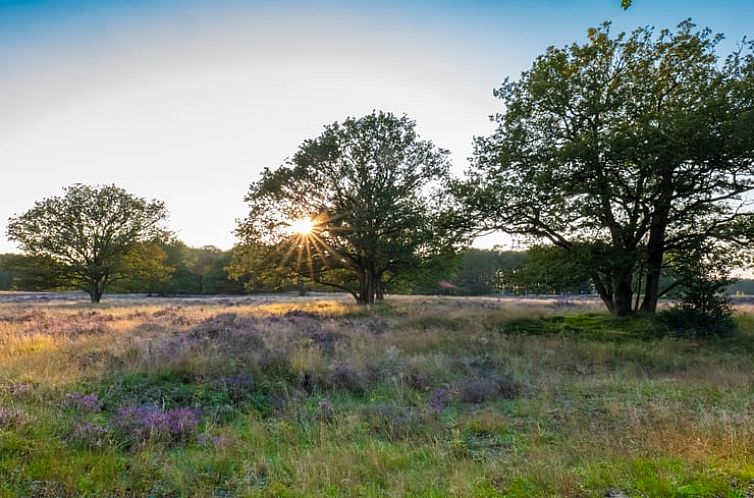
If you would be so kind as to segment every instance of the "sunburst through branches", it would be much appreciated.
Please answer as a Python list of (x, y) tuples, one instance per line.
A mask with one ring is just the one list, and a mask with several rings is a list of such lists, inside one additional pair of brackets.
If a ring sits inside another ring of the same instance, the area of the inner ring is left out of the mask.
[(325, 228), (326, 220), (321, 217), (313, 218), (306, 217), (293, 220), (288, 223), (287, 231), (290, 236), (290, 245), (279, 266), (284, 267), (295, 253), (296, 261), (296, 271), (300, 271), (304, 266), (313, 280), (317, 280), (315, 268), (319, 265), (315, 264), (316, 259), (327, 268), (331, 268), (328, 259), (333, 256), (341, 258), (338, 253), (323, 237), (328, 234), (332, 227)]

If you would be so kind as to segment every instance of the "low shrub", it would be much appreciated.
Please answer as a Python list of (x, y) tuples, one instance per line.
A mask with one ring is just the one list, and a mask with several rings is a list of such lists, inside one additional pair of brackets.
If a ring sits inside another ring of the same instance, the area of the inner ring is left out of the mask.
[(20, 409), (14, 408), (0, 407), (0, 428), (5, 429), (16, 429), (33, 421), (33, 417)]
[(469, 403), (480, 403), (502, 399), (510, 399), (514, 398), (520, 394), (521, 388), (517, 383), (505, 380), (489, 378), (477, 378), (466, 380), (460, 385), (458, 389), (459, 398), (463, 401)]
[(217, 390), (227, 394), (229, 401), (236, 405), (248, 400), (252, 394), (254, 383), (252, 376), (247, 373), (241, 373), (233, 375), (226, 376), (219, 379), (214, 382), (213, 387)]
[(401, 406), (391, 403), (379, 403), (379, 404), (367, 406), (362, 411), (362, 415), (367, 423), (372, 433), (378, 436), (383, 437), (389, 440), (396, 440), (403, 439), (417, 433), (422, 427), (421, 419), (415, 409)]
[(198, 410), (189, 408), (179, 408), (166, 410), (153, 406), (143, 406), (126, 406), (120, 409), (114, 417), (112, 422), (115, 429), (123, 439), (126, 446), (134, 446), (150, 441), (158, 441), (172, 443), (186, 441), (195, 435), (200, 419)]
[(79, 422), (74, 425), (69, 438), (69, 442), (76, 446), (92, 449), (101, 448), (109, 444), (111, 435), (109, 430), (104, 426), (89, 422)]
[(413, 371), (407, 375), (406, 379), (406, 383), (411, 387), (419, 391), (428, 391), (430, 388), (430, 381), (428, 376), (426, 373), (418, 371)]
[(351, 365), (347, 363), (336, 363), (332, 365), (328, 378), (328, 384), (330, 388), (346, 390), (357, 394), (361, 394), (365, 391), (367, 384), (367, 380), (365, 374), (361, 372)]
[(96, 393), (88, 394), (77, 392), (66, 394), (64, 404), (67, 408), (71, 408), (80, 413), (91, 413), (101, 411), (101, 403), (97, 394)]
[(441, 387), (434, 390), (427, 399), (426, 404), (427, 409), (430, 414), (436, 416), (440, 415), (448, 406), (451, 398), (451, 394), (449, 390), (443, 387)]
[(707, 313), (691, 307), (679, 306), (658, 312), (653, 319), (652, 328), (656, 335), (667, 335), (679, 337), (702, 337), (723, 336), (733, 334), (737, 329), (737, 323), (728, 311), (722, 308), (719, 312)]

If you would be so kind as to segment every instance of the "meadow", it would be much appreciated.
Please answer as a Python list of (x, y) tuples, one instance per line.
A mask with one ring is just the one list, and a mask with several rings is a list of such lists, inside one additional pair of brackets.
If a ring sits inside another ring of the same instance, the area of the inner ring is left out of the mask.
[(175, 300), (112, 300), (96, 307), (75, 301), (20, 299), (0, 305), (0, 497), (310, 497), (754, 497), (754, 306), (737, 307), (738, 334), (705, 340), (657, 336), (645, 318), (617, 319), (601, 312), (598, 303), (582, 301), (397, 297), (370, 307), (358, 306), (341, 297)]

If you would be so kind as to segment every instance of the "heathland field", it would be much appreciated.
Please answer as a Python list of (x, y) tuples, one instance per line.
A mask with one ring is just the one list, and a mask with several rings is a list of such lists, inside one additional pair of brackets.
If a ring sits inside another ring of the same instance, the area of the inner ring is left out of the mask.
[(102, 306), (21, 296), (0, 306), (0, 496), (71, 497), (78, 496), (327, 497), (552, 497), (754, 497), (754, 309), (738, 305), (739, 333), (730, 337), (704, 340), (658, 337), (644, 318), (616, 319), (602, 313), (595, 302), (398, 297), (373, 307), (356, 306), (343, 297), (173, 300), (113, 300)]

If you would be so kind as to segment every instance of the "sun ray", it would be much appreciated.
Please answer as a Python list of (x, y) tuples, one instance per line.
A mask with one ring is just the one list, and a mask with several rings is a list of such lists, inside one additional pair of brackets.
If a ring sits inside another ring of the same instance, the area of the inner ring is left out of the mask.
[(307, 258), (310, 275), (312, 279), (312, 280), (316, 280), (314, 274), (314, 266), (312, 258), (311, 249), (309, 243), (307, 239), (306, 248)]
[(296, 249), (297, 245), (296, 241), (295, 239), (286, 253), (283, 257), (278, 266), (278, 269), (282, 269), (288, 261), (290, 258), (294, 250)]

